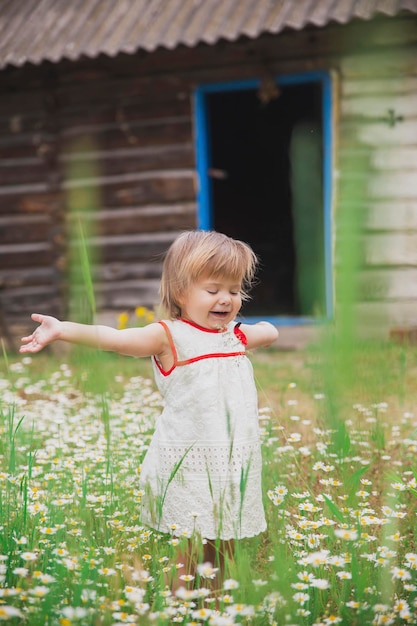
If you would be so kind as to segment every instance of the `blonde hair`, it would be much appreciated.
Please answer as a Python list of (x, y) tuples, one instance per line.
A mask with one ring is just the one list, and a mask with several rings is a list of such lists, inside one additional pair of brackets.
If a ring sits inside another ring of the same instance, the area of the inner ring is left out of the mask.
[(214, 231), (188, 231), (181, 234), (172, 244), (165, 255), (160, 286), (161, 306), (172, 320), (181, 316), (181, 307), (179, 301), (193, 283), (205, 277), (225, 277), (241, 285), (241, 295), (244, 300), (249, 298), (248, 292), (253, 284), (258, 260), (255, 254), (248, 244)]

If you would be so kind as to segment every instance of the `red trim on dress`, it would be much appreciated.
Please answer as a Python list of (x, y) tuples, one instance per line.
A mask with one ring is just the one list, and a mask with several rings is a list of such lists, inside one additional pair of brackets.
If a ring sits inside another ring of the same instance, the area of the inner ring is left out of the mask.
[(185, 365), (199, 361), (204, 359), (213, 358), (226, 357), (241, 356), (247, 354), (243, 351), (236, 351), (238, 352), (224, 353), (210, 353), (193, 357), (189, 359), (177, 362), (177, 366)]
[(218, 329), (209, 329), (201, 326), (189, 320), (183, 318), (179, 318), (179, 321), (186, 323), (195, 328), (205, 332), (214, 333), (222, 333), (227, 331), (227, 327), (225, 327)]
[(161, 320), (161, 321), (157, 322), (162, 325), (167, 335), (168, 340), (170, 345), (173, 356), (174, 361), (172, 367), (167, 371), (164, 370), (155, 355), (153, 358), (155, 363), (162, 375), (167, 376), (174, 370), (178, 362), (178, 357), (175, 345), (169, 328), (165, 322)]
[[(237, 351), (229, 353), (212, 353), (201, 355), (184, 360), (179, 361), (172, 335), (167, 324), (163, 321), (158, 321), (163, 327), (167, 335), (168, 339), (174, 358), (174, 362), (171, 368), (167, 371), (163, 369), (158, 359), (154, 355), (154, 361), (158, 369), (163, 376), (169, 376), (176, 367), (182, 366), (210, 358), (218, 358), (242, 356), (246, 355), (245, 351)], [(202, 330), (209, 332), (220, 332), (216, 330), (205, 329), (191, 322), (180, 319), (183, 321)]]

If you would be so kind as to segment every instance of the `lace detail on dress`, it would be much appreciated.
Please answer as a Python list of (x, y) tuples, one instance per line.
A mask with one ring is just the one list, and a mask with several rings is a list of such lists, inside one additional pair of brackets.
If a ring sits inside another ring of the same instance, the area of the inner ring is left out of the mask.
[(188, 485), (179, 483), (168, 488), (163, 499), (157, 499), (154, 508), (148, 504), (141, 521), (162, 532), (170, 533), (175, 536), (188, 535), (196, 532), (204, 538), (228, 540), (244, 537), (252, 537), (266, 530), (266, 524), (258, 485), (254, 482), (247, 482), (245, 487), (241, 492), (239, 485), (225, 487), (212, 493), (206, 485), (199, 485), (198, 491), (191, 490)]
[(242, 472), (252, 464), (258, 464), (260, 460), (259, 444), (249, 443), (234, 446), (214, 445), (207, 446), (197, 443), (188, 447), (184, 445), (159, 445), (160, 463), (160, 477), (170, 477), (176, 466), (179, 473), (188, 472), (195, 477), (200, 474), (204, 477), (207, 473), (211, 475), (222, 476), (240, 480)]

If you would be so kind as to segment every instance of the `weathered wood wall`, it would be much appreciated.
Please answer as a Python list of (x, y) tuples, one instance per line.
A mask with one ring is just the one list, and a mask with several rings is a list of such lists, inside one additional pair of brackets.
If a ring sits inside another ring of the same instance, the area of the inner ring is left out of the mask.
[[(193, 91), (197, 84), (299, 72), (314, 69), (331, 69), (337, 79), (335, 97), (334, 237), (337, 258), (337, 237), (343, 237), (343, 219), (338, 230), (339, 212), (351, 209), (361, 215), (364, 258), (360, 259), (360, 292), (358, 309), (366, 316), (383, 316), (385, 326), (416, 323), (417, 297), (417, 21), (405, 17), (394, 20), (380, 20), (294, 32), (218, 44), (129, 55), (13, 69), (0, 73), (0, 297), (6, 320), (13, 326), (27, 323), (29, 312), (36, 309), (61, 315), (67, 314), (69, 235), (79, 216), (93, 248), (94, 273), (99, 311), (116, 313), (140, 305), (152, 306), (156, 302), (161, 256), (179, 231), (196, 226), (196, 185), (194, 144)], [(364, 192), (353, 197), (343, 191), (357, 182)], [(390, 126), (389, 110), (394, 111), (394, 124)]]
[(336, 206), (336, 233), (338, 216), (345, 210), (359, 211), (362, 234), (362, 258), (359, 266), (358, 287), (358, 313), (368, 332), (386, 335), (390, 328), (417, 326), (417, 56), (417, 25), (415, 19), (405, 22), (394, 22), (374, 34), (375, 47), (359, 55), (351, 51), (340, 59), (340, 112), (338, 157), (342, 167), (340, 189), (344, 180), (354, 179), (363, 190), (359, 206), (355, 206), (355, 201), (340, 194)]

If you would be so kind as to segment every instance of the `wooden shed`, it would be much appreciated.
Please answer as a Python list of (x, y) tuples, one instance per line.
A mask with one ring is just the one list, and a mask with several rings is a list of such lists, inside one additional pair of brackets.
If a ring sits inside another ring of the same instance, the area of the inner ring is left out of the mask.
[(118, 313), (157, 303), (162, 254), (180, 231), (194, 227), (219, 230), (249, 242), (263, 261), (255, 297), (243, 312), (248, 319), (262, 317), (284, 325), (310, 324), (333, 317), (338, 301), (352, 296), (362, 324), (383, 336), (396, 326), (409, 327), (417, 325), (417, 0), (82, 0), (3, 0), (0, 12), (0, 291), (2, 334), (10, 339), (30, 326), (29, 313), (35, 310), (63, 316), (70, 314), (74, 293), (89, 306), (90, 289), (85, 254), (89, 255), (98, 315), (115, 320)]

